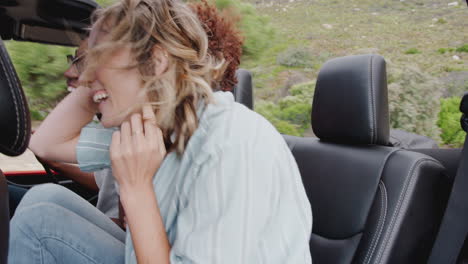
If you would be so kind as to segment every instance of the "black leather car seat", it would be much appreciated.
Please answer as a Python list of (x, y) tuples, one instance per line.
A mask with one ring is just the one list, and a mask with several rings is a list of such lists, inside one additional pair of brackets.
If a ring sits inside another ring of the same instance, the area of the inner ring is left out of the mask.
[(240, 103), (253, 110), (254, 105), (253, 100), (253, 95), (252, 78), (251, 74), (248, 70), (242, 69), (238, 69), (236, 72), (236, 76), (238, 81), (236, 85), (234, 87), (232, 91), (234, 95), (235, 101)]
[(4, 45), (2, 40), (0, 38), (0, 152), (12, 156), (17, 156), (23, 153), (28, 147), (31, 130), (30, 123), (31, 125), (28, 107), (25, 96), (16, 73)]
[(442, 165), (437, 161), (426, 155), (389, 146), (389, 120), (385, 60), (379, 55), (360, 55), (339, 58), (328, 61), (321, 70), (318, 77), (313, 101), (312, 120), (313, 129), (318, 138), (305, 138), (285, 136), (298, 164), (313, 213), (313, 231), (310, 242), (310, 248), (314, 264), (369, 263), (425, 263), (433, 244), (434, 239), (443, 214), (448, 194), (448, 181)]
[[(16, 73), (11, 62), (2, 40), (0, 38), (0, 153), (12, 156), (16, 156), (22, 154), (28, 146), (31, 132), (29, 111), (25, 96)], [(8, 192), (3, 173), (0, 171), (0, 263), (7, 263), (9, 231), (9, 220), (8, 197)]]
[(390, 132), (390, 141), (391, 145), (397, 147), (405, 149), (438, 149), (438, 145), (436, 141), (428, 137), (424, 136), (398, 129), (391, 129)]

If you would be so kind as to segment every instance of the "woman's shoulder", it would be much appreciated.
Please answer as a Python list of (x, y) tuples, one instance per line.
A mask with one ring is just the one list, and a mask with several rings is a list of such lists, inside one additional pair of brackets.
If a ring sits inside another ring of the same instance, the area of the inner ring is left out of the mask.
[(255, 137), (269, 135), (279, 135), (275, 128), (262, 116), (239, 103), (235, 102), (232, 93), (228, 92), (216, 92), (214, 98), (215, 99), (213, 103), (207, 105), (203, 115), (200, 120), (200, 125), (205, 127), (208, 133), (219, 136), (218, 139), (222, 141), (229, 140), (244, 139), (251, 139)]
[(229, 148), (234, 151), (246, 148), (262, 150), (279, 148), (283, 148), (284, 140), (274, 127), (264, 117), (249, 109), (243, 105), (235, 102), (232, 94), (228, 92), (216, 92), (213, 103), (207, 104), (199, 120), (199, 127), (191, 140), (193, 140), (201, 151), (215, 151), (220, 148)]

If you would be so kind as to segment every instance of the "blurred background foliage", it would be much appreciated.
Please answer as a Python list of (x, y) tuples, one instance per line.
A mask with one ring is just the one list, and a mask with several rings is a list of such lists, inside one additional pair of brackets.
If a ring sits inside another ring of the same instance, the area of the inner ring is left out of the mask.
[(462, 147), (465, 139), (466, 134), (460, 127), (460, 122), (461, 114), (459, 110), (461, 99), (460, 97), (452, 97), (448, 98), (441, 98), (441, 105), (440, 109), (439, 116), (437, 123), (441, 130), (441, 138), (443, 143), (451, 147)]
[(244, 39), (243, 52), (244, 56), (255, 59), (261, 56), (263, 51), (270, 47), (275, 38), (275, 31), (270, 22), (270, 17), (260, 14), (252, 4), (246, 2), (233, 0), (214, 0), (216, 6), (221, 10), (226, 9), (230, 9), (234, 15), (239, 17), (240, 19), (239, 27), (243, 33)]
[(439, 111), (439, 101), (441, 97), (440, 84), (437, 79), (423, 72), (417, 66), (400, 65), (388, 63), (387, 67), (389, 98), (390, 124), (392, 128), (397, 128), (414, 133), (427, 136), (438, 141), (440, 132), (436, 124)]
[(256, 111), (265, 117), (277, 128), (280, 133), (297, 136), (302, 136), (306, 130), (310, 127), (312, 104), (312, 100), (315, 88), (315, 81), (293, 85), (290, 90), (290, 95), (284, 97), (280, 99), (276, 103), (271, 101), (261, 101), (256, 104)]
[(21, 82), (29, 101), (31, 117), (36, 120), (42, 120), (47, 114), (67, 92), (66, 88), (65, 79), (63, 76), (64, 71), (69, 67), (66, 58), (67, 54), (74, 54), (74, 48), (39, 44), (37, 43), (7, 41), (6, 45)]

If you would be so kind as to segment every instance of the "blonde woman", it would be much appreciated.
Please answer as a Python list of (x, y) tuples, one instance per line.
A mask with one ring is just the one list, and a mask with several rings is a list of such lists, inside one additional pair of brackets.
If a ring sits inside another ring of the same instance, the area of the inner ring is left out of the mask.
[[(78, 163), (83, 170), (92, 171), (110, 167), (119, 186), (120, 198), (129, 226), (124, 240), (120, 228), (102, 213), (68, 190), (52, 185), (33, 188), (23, 199), (11, 223), (10, 258), (11, 263), (311, 263), (309, 244), (312, 222), (311, 210), (295, 161), (281, 136), (265, 119), (234, 101), (231, 93), (213, 91), (210, 85), (223, 73), (224, 64), (207, 55), (207, 37), (197, 17), (186, 4), (179, 0), (125, 0), (99, 11), (90, 36), (86, 68), (81, 78), (84, 85), (65, 98), (47, 118), (32, 137), (31, 148), (37, 155), (48, 159)], [(101, 123), (87, 125), (98, 110), (102, 114)]]

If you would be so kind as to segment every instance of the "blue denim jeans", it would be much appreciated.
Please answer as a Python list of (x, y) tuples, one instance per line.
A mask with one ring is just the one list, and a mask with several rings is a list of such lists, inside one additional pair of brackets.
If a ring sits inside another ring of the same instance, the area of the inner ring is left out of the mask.
[(14, 213), (18, 205), (22, 198), (28, 190), (29, 189), (19, 187), (12, 185), (8, 184), (9, 201), (10, 219), (14, 214)]
[(21, 201), (10, 223), (9, 263), (15, 264), (30, 263), (65, 263), (69, 264), (80, 263), (110, 263), (115, 264), (124, 263), (125, 247), (125, 232), (105, 215), (85, 200), (71, 191), (61, 186), (52, 184), (45, 184), (33, 188), (27, 192)]

